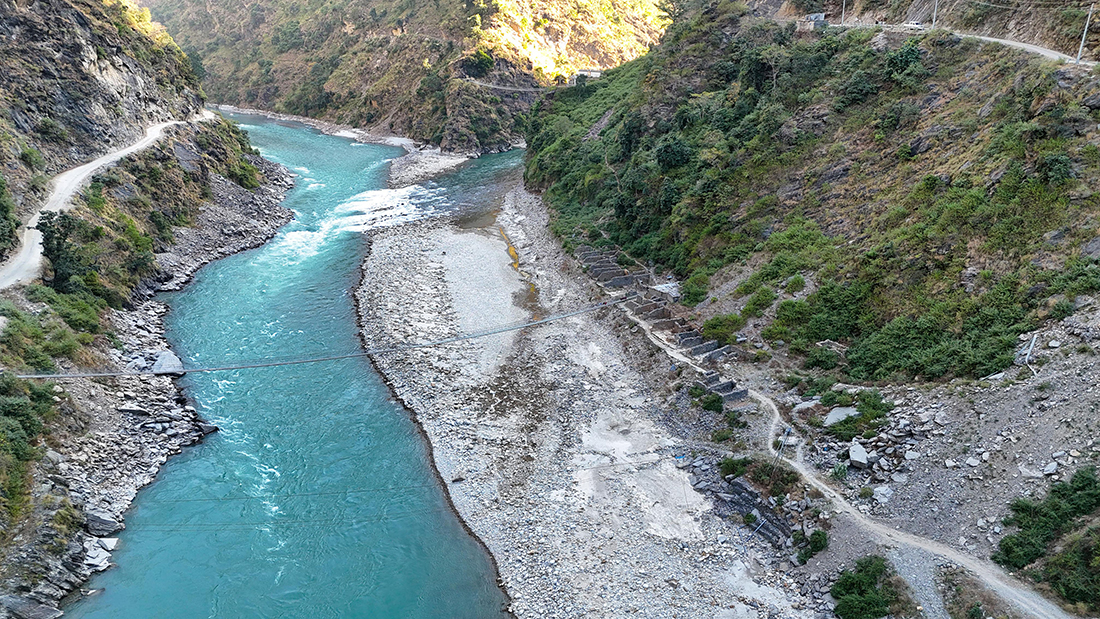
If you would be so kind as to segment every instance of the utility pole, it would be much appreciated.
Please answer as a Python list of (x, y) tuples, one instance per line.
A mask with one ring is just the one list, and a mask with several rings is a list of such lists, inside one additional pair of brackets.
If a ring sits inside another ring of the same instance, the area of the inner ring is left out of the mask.
[(1081, 59), (1086, 38), (1095, 5), (1095, 3), (1090, 5), (1090, 9), (1086, 21), (1081, 41), (1077, 55), (1075, 64), (1079, 64)]
[(936, 27), (938, 12), (938, 0), (935, 0), (934, 4), (934, 8), (932, 24), (933, 31)]

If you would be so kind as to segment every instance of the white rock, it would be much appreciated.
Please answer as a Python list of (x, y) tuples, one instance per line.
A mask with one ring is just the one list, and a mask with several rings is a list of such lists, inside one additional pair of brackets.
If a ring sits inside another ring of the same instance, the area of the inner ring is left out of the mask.
[(980, 461), (977, 459), (973, 457), (969, 457), (966, 461), (967, 466), (976, 467), (980, 465)]
[(849, 458), (851, 466), (858, 468), (866, 468), (868, 464), (868, 454), (865, 448), (857, 442), (853, 442), (849, 449)]
[(857, 416), (860, 414), (856, 408), (852, 407), (836, 407), (830, 411), (825, 420), (823, 425), (827, 427), (849, 418)]

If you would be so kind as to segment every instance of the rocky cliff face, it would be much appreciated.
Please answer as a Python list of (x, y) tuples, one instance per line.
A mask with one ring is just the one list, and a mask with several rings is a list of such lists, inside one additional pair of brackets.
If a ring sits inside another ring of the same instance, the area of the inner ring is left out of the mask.
[(47, 176), (138, 139), (149, 124), (173, 118), (188, 118), (201, 109), (203, 93), (186, 57), (159, 26), (150, 22), (148, 13), (124, 0), (46, 0), (29, 2), (0, 0), (0, 174), (7, 178), (17, 205), (22, 208), (35, 203), (44, 195)]
[[(522, 136), (524, 116), (538, 94), (521, 89), (547, 85), (582, 68), (608, 68), (641, 54), (660, 37), (666, 19), (653, 0), (633, 0), (624, 3), (590, 0), (568, 3), (556, 0), (438, 2), (377, 0), (339, 0), (314, 8), (283, 0), (266, 0), (244, 7), (231, 3), (210, 3), (197, 0), (147, 0), (157, 19), (163, 21), (192, 57), (201, 57), (206, 88), (217, 102), (307, 116), (399, 133), (457, 152), (485, 152), (504, 148)], [(511, 90), (480, 87), (462, 78), (520, 89)]]

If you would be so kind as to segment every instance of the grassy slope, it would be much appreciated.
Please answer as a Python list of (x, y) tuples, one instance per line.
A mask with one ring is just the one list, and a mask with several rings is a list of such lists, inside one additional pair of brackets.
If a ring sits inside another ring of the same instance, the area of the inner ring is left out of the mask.
[[(508, 0), (487, 3), (481, 0), (433, 2), (406, 0), (330, 0), (303, 5), (285, 0), (272, 0), (251, 5), (249, 9), (197, 1), (148, 0), (158, 19), (164, 22), (193, 57), (202, 59), (208, 92), (216, 100), (396, 131), (456, 151), (479, 151), (504, 147), (523, 133), (522, 117), (534, 96), (490, 91), (457, 80), (468, 75), (496, 84), (534, 86), (585, 66), (611, 66), (639, 54), (655, 41), (664, 23), (652, 0), (636, 0), (618, 5), (602, 0), (565, 3), (555, 0)], [(488, 66), (480, 66), (470, 58), (477, 48), (492, 56)]]
[[(819, 367), (839, 367), (857, 380), (988, 373), (1011, 364), (1016, 335), (1048, 316), (1073, 312), (1072, 297), (1100, 289), (1100, 268), (1079, 254), (1080, 246), (1098, 235), (1098, 202), (1091, 190), (1100, 175), (1100, 150), (1095, 146), (1097, 114), (1081, 103), (1099, 88), (1091, 75), (1068, 72), (1021, 52), (935, 32), (875, 52), (870, 29), (797, 38), (792, 28), (745, 17), (745, 6), (723, 0), (669, 30), (660, 48), (589, 85), (553, 94), (532, 114), (526, 175), (529, 183), (543, 189), (557, 213), (553, 226), (568, 244), (593, 241), (620, 244), (636, 257), (664, 265), (684, 278), (687, 303), (705, 300), (711, 277), (746, 268), (753, 272), (726, 301), (758, 314), (780, 300), (766, 338), (785, 341)], [(817, 283), (815, 293), (798, 302), (782, 291), (796, 275)], [(845, 358), (813, 344), (827, 338), (851, 345)]]

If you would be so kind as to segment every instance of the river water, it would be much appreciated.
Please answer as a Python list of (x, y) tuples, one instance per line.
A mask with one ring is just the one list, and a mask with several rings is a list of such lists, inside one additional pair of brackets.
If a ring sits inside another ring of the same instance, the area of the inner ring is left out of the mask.
[[(332, 362), (190, 375), (182, 381), (202, 414), (223, 430), (168, 462), (153, 485), (142, 491), (129, 514), (112, 569), (94, 578), (89, 586), (103, 591), (72, 605), (66, 613), (86, 618), (309, 617), (499, 618), (504, 602), (489, 555), (455, 517), (432, 470), (423, 438), (365, 358)], [(286, 203), (298, 216), (265, 246), (206, 266), (184, 291), (162, 297), (172, 308), (167, 320), (168, 338), (188, 366), (223, 365), (235, 361), (332, 355), (359, 350), (353, 297), (366, 244), (362, 230), (420, 217), (459, 212), (473, 218), (492, 207), (506, 182), (518, 175), (519, 153), (484, 157), (435, 182), (400, 190), (386, 190), (387, 160), (403, 153), (394, 147), (359, 144), (298, 125), (239, 115), (261, 153), (301, 175)]]

